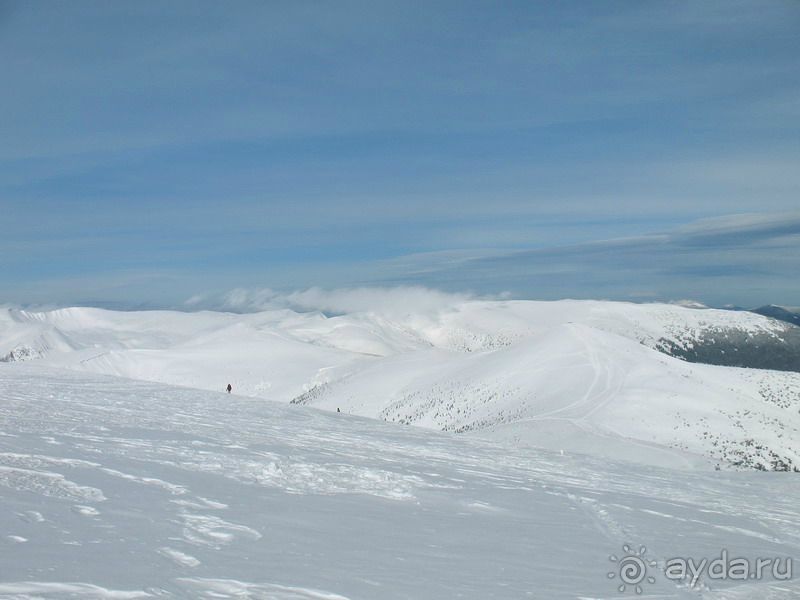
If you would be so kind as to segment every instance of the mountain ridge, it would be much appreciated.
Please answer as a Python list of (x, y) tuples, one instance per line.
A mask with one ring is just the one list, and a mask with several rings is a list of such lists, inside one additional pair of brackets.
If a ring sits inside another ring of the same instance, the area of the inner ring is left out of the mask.
[[(55, 367), (220, 391), (230, 382), (236, 394), (304, 404), (386, 420), (559, 450), (568, 449), (671, 466), (697, 463), (774, 470), (795, 470), (800, 464), (800, 454), (791, 440), (798, 438), (799, 374), (785, 371), (733, 368), (726, 365), (792, 365), (795, 327), (754, 313), (680, 307), (675, 305), (577, 301), (461, 301), (445, 308), (423, 311), (363, 312), (331, 316), (317, 312), (301, 313), (286, 309), (247, 314), (157, 311), (129, 312), (74, 308), (48, 312), (0, 311), (0, 354), (6, 361), (31, 360)], [(698, 359), (723, 365), (698, 364)]]

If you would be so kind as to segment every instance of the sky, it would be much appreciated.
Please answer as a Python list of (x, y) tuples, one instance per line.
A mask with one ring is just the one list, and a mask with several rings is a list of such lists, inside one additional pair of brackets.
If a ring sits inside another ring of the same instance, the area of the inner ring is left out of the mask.
[(90, 304), (120, 307), (202, 307), (231, 291), (417, 287), (485, 296), (548, 299), (569, 297), (649, 301), (692, 299), (714, 305), (800, 304), (800, 2), (687, 2), (440, 2), (434, 1), (236, 2), (20, 2), (0, 0), (0, 304)]

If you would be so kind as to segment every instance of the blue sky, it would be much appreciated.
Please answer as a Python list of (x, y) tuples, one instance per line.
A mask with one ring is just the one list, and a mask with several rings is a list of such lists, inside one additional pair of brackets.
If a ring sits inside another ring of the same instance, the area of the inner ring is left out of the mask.
[(421, 285), (448, 290), (537, 298), (586, 297), (640, 300), (696, 299), (714, 304), (800, 304), (800, 6), (797, 2), (230, 2), (0, 2), (0, 224), (0, 303), (107, 303), (120, 306), (181, 306), (187, 298), (233, 289)]

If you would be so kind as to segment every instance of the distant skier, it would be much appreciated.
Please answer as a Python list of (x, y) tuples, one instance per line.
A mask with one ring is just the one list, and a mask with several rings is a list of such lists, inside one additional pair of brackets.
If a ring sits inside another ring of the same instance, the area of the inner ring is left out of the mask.
[(229, 394), (232, 392), (232, 387), (230, 383), (229, 382), (226, 389)]
[(338, 413), (342, 412), (339, 410), (341, 409), (337, 407), (337, 413)]

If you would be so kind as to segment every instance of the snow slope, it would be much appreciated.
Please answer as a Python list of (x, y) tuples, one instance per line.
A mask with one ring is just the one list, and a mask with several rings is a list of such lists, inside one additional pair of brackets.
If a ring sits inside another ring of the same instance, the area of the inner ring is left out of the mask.
[(763, 581), (714, 580), (702, 574), (695, 585), (668, 579), (662, 571), (669, 558), (715, 559), (724, 550), (746, 559), (796, 557), (800, 548), (799, 480), (780, 473), (682, 471), (538, 450), (516, 449), (482, 440), (244, 397), (53, 369), (40, 362), (0, 365), (0, 598), (244, 598), (278, 600), (505, 599), (617, 598), (636, 594), (633, 583), (620, 593), (624, 544), (645, 548), (648, 579), (639, 582), (647, 598), (784, 599), (800, 597), (800, 580), (780, 581), (768, 574)]
[(784, 470), (800, 465), (800, 374), (691, 364), (662, 354), (623, 337), (576, 323), (553, 328), (546, 333), (489, 353), (443, 354), (439, 349), (394, 357), (335, 378), (295, 399), (297, 403), (449, 431), (478, 432), (484, 436), (558, 450), (563, 449), (654, 464), (695, 467), (704, 456), (718, 465), (732, 464), (749, 467)]
[(791, 470), (800, 464), (800, 374), (691, 364), (665, 355), (663, 350), (690, 352), (696, 347), (738, 336), (768, 338), (779, 348), (793, 327), (749, 312), (692, 309), (671, 305), (582, 301), (532, 302), (459, 301), (444, 309), (411, 312), (357, 313), (335, 316), (279, 310), (243, 315), (212, 312), (120, 312), (75, 307), (50, 312), (0, 311), (0, 355), (11, 361), (30, 359), (52, 366), (220, 391), (229, 381), (237, 394), (305, 404), (438, 429), (471, 433), (509, 442), (671, 466), (693, 467), (702, 463)]
[(319, 313), (297, 313), (285, 310), (246, 315), (212, 312), (187, 313), (167, 311), (123, 312), (88, 308), (72, 308), (40, 313), (12, 310), (0, 311), (0, 355), (21, 351), (55, 366), (208, 389), (222, 389), (230, 381), (241, 394), (288, 400), (305, 389), (304, 385), (320, 371), (365, 358), (411, 350), (426, 344), (413, 335), (400, 330), (392, 323), (382, 324), (378, 318), (368, 319), (357, 316), (328, 319)]

